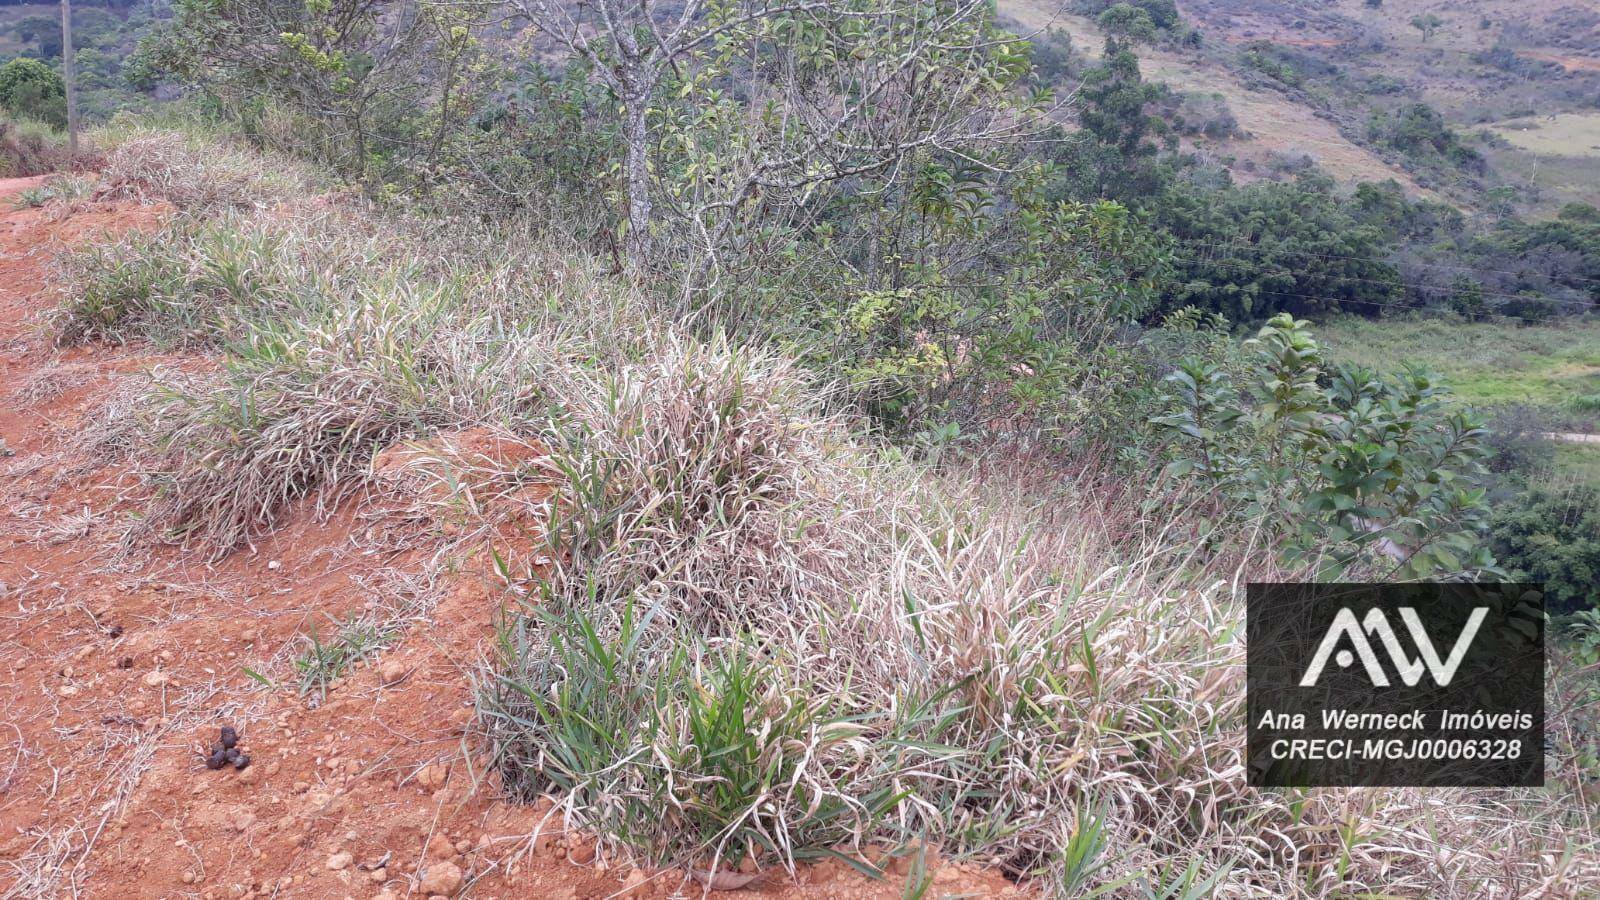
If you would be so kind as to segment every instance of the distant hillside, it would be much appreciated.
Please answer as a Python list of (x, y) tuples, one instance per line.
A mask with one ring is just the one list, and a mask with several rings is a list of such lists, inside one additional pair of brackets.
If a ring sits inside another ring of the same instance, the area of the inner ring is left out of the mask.
[[(1445, 196), (1457, 205), (1479, 208), (1508, 204), (1526, 213), (1546, 215), (1570, 201), (1600, 202), (1600, 26), (1600, 11), (1561, 0), (1446, 2), (1435, 0), (1182, 0), (1177, 6), (1191, 35), (1139, 48), (1144, 75), (1192, 96), (1220, 99), (1237, 122), (1238, 134), (1214, 137), (1187, 135), (1184, 145), (1217, 158), (1241, 181), (1284, 176), (1307, 157), (1341, 181), (1395, 179), (1417, 196)], [(1089, 13), (1107, 4), (1090, 0), (1000, 0), (1000, 11), (1025, 29), (1053, 29), (1070, 34), (1074, 53), (1097, 58), (1104, 35)]]

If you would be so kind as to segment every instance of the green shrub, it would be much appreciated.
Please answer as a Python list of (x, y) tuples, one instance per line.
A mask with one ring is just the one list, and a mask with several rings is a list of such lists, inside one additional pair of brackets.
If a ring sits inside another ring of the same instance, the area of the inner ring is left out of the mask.
[(1545, 584), (1548, 610), (1553, 614), (1600, 608), (1600, 506), (1600, 489), (1584, 485), (1565, 487), (1536, 484), (1525, 493), (1499, 506), (1490, 522), (1493, 552), (1500, 564), (1512, 578)]
[(47, 64), (35, 59), (18, 57), (0, 65), (0, 107), (13, 115), (29, 118), (60, 128), (66, 126), (65, 87), (61, 76)]
[(1391, 112), (1375, 111), (1369, 119), (1367, 129), (1369, 139), (1397, 150), (1414, 162), (1429, 167), (1463, 171), (1472, 175), (1484, 175), (1488, 170), (1488, 164), (1480, 152), (1466, 145), (1438, 112), (1426, 103), (1413, 103)]
[(1243, 392), (1235, 388), (1229, 374), (1216, 364), (1186, 358), (1168, 378), (1170, 413), (1152, 420), (1176, 440), (1178, 458), (1168, 467), (1171, 473), (1200, 479), (1236, 505), (1236, 514), (1263, 529), (1280, 548), (1286, 562), (1324, 579), (1418, 577), (1475, 573), (1495, 564), (1481, 543), (1488, 508), (1483, 487), (1486, 430), (1476, 418), (1446, 406), (1447, 391), (1425, 372), (1410, 370), (1392, 380), (1353, 366), (1324, 371), (1322, 354), (1304, 322), (1280, 313), (1248, 344), (1252, 357)]

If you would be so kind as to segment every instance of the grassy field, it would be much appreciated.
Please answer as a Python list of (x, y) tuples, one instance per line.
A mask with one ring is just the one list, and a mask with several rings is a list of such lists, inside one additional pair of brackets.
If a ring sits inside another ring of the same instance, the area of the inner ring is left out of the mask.
[(1600, 113), (1564, 113), (1546, 117), (1527, 117), (1490, 124), (1484, 127), (1512, 144), (1511, 148), (1494, 148), (1486, 150), (1491, 161), (1507, 183), (1537, 187), (1538, 199), (1531, 202), (1529, 209), (1533, 213), (1553, 214), (1566, 202), (1600, 203)]
[(1580, 415), (1587, 411), (1582, 398), (1600, 396), (1600, 322), (1567, 322), (1557, 326), (1516, 327), (1489, 323), (1471, 324), (1438, 320), (1413, 321), (1346, 319), (1321, 325), (1317, 333), (1334, 358), (1380, 369), (1394, 369), (1402, 360), (1424, 365), (1444, 375), (1455, 392), (1474, 405), (1527, 404)]
[(1566, 113), (1545, 117), (1527, 117), (1496, 123), (1487, 127), (1504, 137), (1512, 143), (1542, 155), (1577, 157), (1600, 155), (1600, 113)]
[(1570, 479), (1578, 483), (1600, 485), (1600, 444), (1557, 444), (1553, 466), (1556, 481), (1564, 481)]
[[(1441, 374), (1455, 393), (1470, 404), (1489, 407), (1516, 404), (1540, 408), (1550, 413), (1555, 427), (1590, 430), (1600, 414), (1600, 322), (1567, 322), (1558, 326), (1520, 327), (1484, 323), (1474, 324), (1436, 320), (1411, 321), (1348, 319), (1327, 323), (1316, 331), (1333, 359), (1392, 371), (1404, 361), (1426, 366)], [(1557, 444), (1553, 477), (1600, 485), (1600, 444)]]

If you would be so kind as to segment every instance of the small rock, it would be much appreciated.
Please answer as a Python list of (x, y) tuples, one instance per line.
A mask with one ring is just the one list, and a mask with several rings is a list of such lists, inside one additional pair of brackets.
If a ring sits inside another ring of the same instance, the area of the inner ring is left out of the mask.
[(594, 845), (585, 841), (578, 843), (569, 850), (568, 859), (580, 865), (587, 865), (594, 860), (596, 853)]
[(346, 851), (341, 851), (330, 855), (327, 859), (325, 864), (327, 869), (334, 871), (342, 870), (348, 867), (352, 863), (353, 859), (352, 854)]
[(419, 886), (421, 892), (428, 895), (452, 896), (460, 887), (463, 880), (463, 871), (452, 862), (437, 862), (431, 864), (423, 871)]
[(644, 896), (648, 891), (648, 885), (649, 879), (645, 872), (637, 868), (632, 868), (628, 874), (623, 884), (622, 892), (623, 896), (632, 897)]
[(267, 568), (270, 571), (275, 571), (282, 567), (281, 561), (276, 559), (268, 561)]
[(406, 677), (410, 670), (403, 661), (395, 659), (384, 662), (381, 666), (379, 672), (381, 683), (387, 686), (397, 684)]
[(158, 670), (152, 670), (143, 677), (143, 683), (149, 687), (158, 687), (169, 682), (170, 678), (164, 671)]
[(449, 778), (449, 767), (436, 761), (422, 767), (417, 774), (417, 781), (425, 789), (431, 792), (436, 791), (443, 787)]

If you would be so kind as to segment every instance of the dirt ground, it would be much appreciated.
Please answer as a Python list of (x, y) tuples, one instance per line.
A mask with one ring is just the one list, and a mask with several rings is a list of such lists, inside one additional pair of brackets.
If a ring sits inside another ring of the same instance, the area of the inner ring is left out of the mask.
[[(472, 732), (470, 675), (486, 654), (499, 594), (472, 566), (436, 578), (437, 528), (391, 513), (374, 491), (349, 499), (324, 517), (308, 507), (292, 511), (273, 535), (215, 562), (172, 546), (131, 545), (124, 536), (150, 492), (118, 438), (124, 398), (158, 368), (204, 370), (212, 360), (138, 347), (55, 348), (46, 319), (60, 298), (50, 283), (50, 260), (64, 248), (125, 229), (153, 227), (171, 212), (166, 207), (87, 201), (68, 209), (16, 209), (15, 195), (43, 179), (0, 180), (0, 615), (0, 889), (5, 897), (521, 897), (700, 896), (706, 889), (680, 871), (646, 871), (596, 852), (594, 841), (566, 832), (547, 807), (503, 803)], [(336, 682), (321, 702), (292, 688), (264, 686), (246, 670), (293, 682), (298, 640), (313, 625), (396, 604), (398, 597), (417, 614), (395, 643)], [(910, 861), (902, 857), (882, 880), (868, 880), (839, 862), (766, 872), (739, 895), (838, 898), (902, 896)], [(934, 859), (929, 896), (1017, 896), (1024, 893), (993, 873)], [(203, 758), (223, 725), (236, 729), (250, 765), (208, 770)]]

